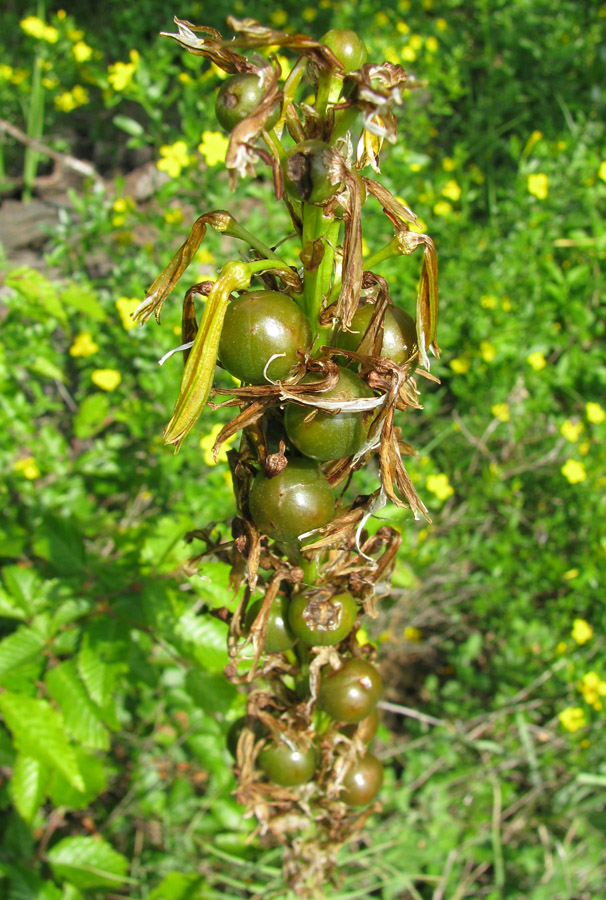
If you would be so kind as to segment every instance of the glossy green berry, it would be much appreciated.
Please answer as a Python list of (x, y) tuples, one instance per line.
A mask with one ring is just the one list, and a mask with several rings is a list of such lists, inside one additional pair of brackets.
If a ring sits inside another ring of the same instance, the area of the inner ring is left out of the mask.
[(284, 740), (277, 744), (270, 744), (261, 750), (258, 760), (259, 766), (271, 781), (277, 785), (287, 787), (300, 785), (311, 780), (315, 772), (317, 759), (316, 750), (312, 747), (305, 751), (289, 746)]
[(368, 56), (368, 52), (364, 43), (354, 31), (345, 29), (334, 29), (327, 32), (320, 40), (321, 43), (328, 47), (342, 64), (346, 74), (359, 68), (367, 61)]
[(237, 747), (241, 733), (246, 728), (253, 732), (255, 741), (260, 739), (266, 732), (266, 729), (258, 718), (248, 715), (244, 715), (233, 722), (227, 734), (226, 741), (227, 748), (235, 760), (237, 756)]
[(318, 204), (331, 198), (339, 190), (340, 184), (333, 184), (328, 174), (327, 161), (327, 156), (331, 151), (329, 145), (319, 140), (310, 139), (299, 143), (289, 150), (284, 159), (283, 164), (284, 185), (287, 192), (292, 199), (308, 203)]
[(363, 719), (356, 725), (352, 724), (348, 725), (343, 728), (343, 733), (352, 738), (355, 736), (359, 737), (364, 743), (369, 744), (375, 736), (378, 728), (379, 718), (376, 708), (370, 715)]
[[(297, 350), (308, 351), (311, 345), (312, 335), (310, 323), (298, 305), (289, 297), (274, 291), (264, 290), (245, 293), (229, 303), (225, 317), (219, 345), (219, 361), (234, 377), (251, 384), (262, 384), (270, 380), (282, 380), (288, 376), (297, 362)], [(277, 354), (276, 359), (268, 361)]]
[[(288, 615), (289, 601), (285, 596), (281, 595), (274, 599), (269, 612), (264, 647), (266, 653), (279, 653), (284, 652), (293, 646), (295, 639), (288, 622)], [(249, 631), (263, 604), (262, 598), (254, 602), (248, 609), (245, 618), (245, 630)]]
[(343, 780), (339, 798), (348, 805), (356, 807), (366, 805), (376, 797), (382, 787), (383, 779), (383, 764), (371, 753), (367, 752), (364, 757), (354, 762), (349, 768)]
[[(380, 355), (390, 359), (398, 365), (402, 365), (412, 356), (417, 346), (417, 340), (415, 320), (404, 310), (397, 307), (389, 307), (385, 313), (382, 344)], [(367, 304), (356, 311), (351, 324), (352, 331), (339, 331), (336, 336), (336, 346), (349, 350), (356, 351), (368, 327), (374, 311), (373, 304)]]
[(382, 690), (382, 680), (376, 668), (365, 660), (354, 658), (347, 661), (337, 670), (323, 670), (317, 704), (334, 719), (347, 723), (357, 723), (371, 714), (380, 698)]
[[(319, 411), (312, 417), (313, 409), (307, 406), (302, 406), (292, 403), (287, 405), (284, 419), (286, 432), (293, 445), (304, 455), (320, 461), (325, 461), (354, 455), (362, 446), (374, 414), (373, 410), (361, 412), (341, 412), (335, 413)], [(347, 401), (373, 397), (373, 392), (359, 376), (347, 369), (340, 367), (337, 386), (318, 395), (320, 400)], [(321, 376), (313, 373), (306, 376), (301, 383), (311, 383), (320, 380)]]
[[(251, 114), (264, 97), (264, 90), (260, 82), (259, 76), (253, 73), (241, 73), (229, 77), (222, 85), (218, 93), (215, 104), (215, 111), (218, 122), (227, 132), (231, 132), (236, 125)], [(280, 114), (279, 104), (272, 112), (264, 127), (269, 131), (276, 123)]]
[(331, 521), (334, 513), (335, 502), (333, 492), (328, 481), (320, 470), (312, 461), (304, 459), (290, 459), (286, 468), (272, 478), (267, 478), (262, 471), (255, 477), (249, 493), (249, 507), (253, 521), (259, 530), (275, 540), (292, 542), (301, 534), (324, 525)]
[(317, 596), (301, 594), (292, 599), (289, 609), (289, 621), (292, 632), (300, 641), (308, 646), (325, 646), (337, 644), (349, 634), (357, 617), (358, 607), (352, 595), (348, 592), (343, 592), (328, 599)]

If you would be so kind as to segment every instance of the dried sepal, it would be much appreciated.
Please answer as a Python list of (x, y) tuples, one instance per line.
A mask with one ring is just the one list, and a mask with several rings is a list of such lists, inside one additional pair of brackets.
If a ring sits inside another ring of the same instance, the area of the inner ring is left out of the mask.
[(257, 71), (263, 91), (263, 96), (253, 111), (245, 118), (236, 124), (231, 133), (226, 156), (226, 166), (230, 173), (236, 173), (242, 177), (248, 174), (255, 175), (254, 162), (258, 158), (272, 167), (275, 187), (278, 199), (281, 195), (281, 172), (278, 157), (253, 146), (262, 133), (268, 120), (277, 106), (282, 104), (283, 95), (278, 85), (280, 66), (276, 61), (273, 67), (265, 66)]
[(403, 91), (408, 88), (417, 87), (418, 83), (413, 76), (409, 76), (401, 66), (387, 62), (380, 64), (365, 64), (360, 69), (350, 73), (349, 77), (355, 81), (357, 87), (349, 99), (362, 109), (364, 129), (370, 133), (394, 143), (396, 139), (397, 123), (392, 111), (393, 107), (403, 102)]
[(440, 352), (436, 337), (439, 299), (438, 294), (438, 272), (437, 255), (434, 243), (428, 235), (416, 233), (403, 228), (397, 232), (396, 238), (400, 249), (403, 254), (412, 254), (419, 246), (423, 246), (423, 261), (417, 296), (417, 333), (419, 348), (419, 353), (422, 364), (429, 369), (430, 364), (427, 354), (429, 348), (434, 356), (439, 358)]
[[(256, 67), (244, 56), (235, 52), (230, 46), (230, 42), (225, 41), (220, 32), (212, 28), (204, 26), (197, 26), (186, 20), (174, 17), (174, 21), (178, 29), (177, 34), (162, 32), (161, 35), (172, 38), (182, 47), (194, 55), (203, 56), (227, 73), (232, 74), (252, 72), (256, 71)], [(198, 33), (205, 36), (197, 37)]]

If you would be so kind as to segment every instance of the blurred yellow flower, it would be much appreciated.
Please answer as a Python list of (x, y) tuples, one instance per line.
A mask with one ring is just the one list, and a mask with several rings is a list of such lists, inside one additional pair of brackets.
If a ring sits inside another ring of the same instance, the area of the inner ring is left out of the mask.
[(578, 461), (573, 459), (568, 459), (561, 468), (561, 472), (570, 484), (576, 484), (585, 480), (587, 476), (584, 463)]
[(493, 344), (487, 341), (482, 341), (480, 345), (480, 352), (483, 359), (486, 363), (491, 363), (496, 356), (496, 349)]
[(36, 16), (30, 16), (20, 20), (20, 26), (25, 33), (35, 38), (43, 40), (49, 43), (55, 43), (58, 41), (59, 33), (57, 29), (52, 26), (47, 25), (43, 20)]
[(588, 421), (594, 424), (602, 424), (606, 419), (606, 413), (599, 403), (589, 401), (586, 405), (586, 414)]
[(97, 369), (91, 375), (91, 379), (94, 384), (101, 389), (109, 392), (115, 390), (119, 385), (121, 383), (122, 377), (119, 371), (111, 369)]
[(408, 62), (413, 62), (416, 58), (417, 55), (414, 49), (410, 45), (406, 45), (401, 52), (402, 59)]
[(532, 368), (536, 371), (542, 370), (546, 365), (546, 360), (544, 355), (541, 351), (537, 351), (527, 356), (527, 361)]
[(88, 61), (91, 57), (93, 52), (92, 48), (83, 41), (79, 40), (72, 46), (72, 51), (76, 60), (81, 63)]
[(407, 23), (403, 21), (399, 21), (396, 25), (396, 29), (399, 33), (403, 34), (407, 34), (410, 32), (410, 28)]
[(177, 207), (166, 210), (164, 217), (164, 221), (170, 224), (180, 224), (184, 218), (183, 213), (181, 209)]
[(370, 640), (368, 634), (364, 628), (360, 628), (356, 633), (356, 640), (359, 646), (363, 646), (369, 644)]
[(426, 39), (426, 48), (428, 52), (433, 53), (437, 52), (439, 48), (439, 44), (436, 38), (432, 35)]
[(461, 189), (457, 182), (451, 178), (441, 192), (442, 194), (455, 202), (459, 200), (461, 193)]
[(541, 131), (535, 129), (531, 134), (528, 140), (524, 149), (524, 156), (527, 156), (533, 149), (537, 142), (541, 140), (543, 136)]
[(75, 85), (72, 90), (63, 92), (59, 95), (54, 97), (54, 104), (56, 108), (64, 112), (70, 112), (74, 109), (89, 102), (89, 93), (87, 89), (79, 85)]
[(582, 422), (576, 422), (576, 423), (569, 419), (567, 419), (560, 428), (561, 434), (570, 442), (574, 443), (578, 441), (582, 432), (584, 427)]
[(436, 20), (436, 26), (439, 31), (443, 31), (447, 30), (448, 26), (447, 21), (443, 18), (439, 18), (437, 19)]
[(447, 201), (440, 201), (434, 205), (433, 210), (434, 214), (441, 216), (445, 216), (449, 215), (452, 211), (452, 205)]
[(491, 407), (491, 411), (494, 417), (498, 419), (503, 422), (508, 422), (510, 418), (509, 408), (507, 403), (499, 403), (501, 404), (496, 404)]
[(117, 62), (108, 67), (108, 80), (115, 91), (119, 92), (124, 90), (130, 85), (138, 65), (140, 57), (138, 51), (130, 50), (130, 63)]
[(384, 27), (390, 24), (389, 18), (384, 11), (380, 11), (375, 14), (374, 18), (375, 24), (381, 27)]
[(412, 643), (419, 643), (422, 639), (422, 632), (417, 628), (413, 626), (407, 626), (404, 628), (403, 635), (404, 639)]
[(69, 351), (70, 355), (74, 357), (81, 357), (86, 358), (95, 354), (99, 350), (98, 346), (94, 341), (90, 332), (82, 332), (77, 335)]
[(413, 48), (413, 49), (417, 51), (422, 48), (423, 43), (423, 39), (420, 34), (414, 33), (416, 34), (412, 34), (409, 40), (409, 46)]
[(497, 304), (497, 297), (493, 295), (485, 295), (480, 298), (481, 306), (489, 309), (496, 308)]
[(160, 147), (160, 153), (163, 158), (155, 163), (158, 169), (166, 172), (172, 178), (177, 178), (180, 174), (182, 169), (189, 165), (190, 161), (190, 156), (188, 152), (186, 143), (180, 140), (171, 145), (164, 145)]
[(573, 580), (578, 577), (580, 573), (578, 569), (574, 568), (566, 571), (562, 576), (564, 580)]
[[(218, 424), (213, 427), (209, 433), (200, 439), (200, 448), (204, 451), (203, 456), (205, 463), (210, 466), (215, 465), (215, 460), (212, 453), (212, 449), (218, 436), (224, 425)], [(227, 451), (237, 439), (237, 433), (222, 444), (218, 454), (216, 462), (227, 462)]]
[(602, 161), (599, 168), (598, 173), (599, 177), (603, 180), (606, 181), (606, 161)]
[(288, 16), (285, 10), (278, 9), (271, 13), (270, 17), (272, 24), (278, 27), (282, 27), (288, 22)]
[(582, 645), (591, 639), (593, 635), (593, 629), (586, 620), (577, 617), (573, 622), (573, 627), (571, 633), (572, 638), (577, 644)]
[(560, 722), (565, 729), (571, 732), (575, 732), (587, 724), (584, 710), (579, 707), (574, 708), (570, 707), (562, 711), (559, 715)]
[(30, 456), (24, 459), (18, 460), (15, 462), (13, 467), (15, 471), (20, 472), (27, 480), (35, 480), (41, 475), (40, 471), (33, 457)]
[(11, 79), (14, 71), (12, 67), (6, 64), (0, 64), (0, 78), (7, 81)]
[(442, 473), (442, 474), (428, 476), (426, 483), (427, 490), (434, 494), (439, 499), (444, 501), (454, 493), (454, 490), (450, 484), (447, 475)]
[(317, 16), (317, 9), (308, 6), (303, 8), (302, 12), (302, 16), (305, 22), (313, 22)]
[(193, 83), (193, 80), (191, 76), (188, 72), (180, 72), (177, 77), (180, 82), (186, 84)]
[(202, 142), (198, 146), (198, 150), (209, 166), (213, 166), (224, 161), (229, 143), (229, 139), (218, 132), (204, 131), (202, 135)]
[(539, 199), (545, 199), (548, 193), (549, 187), (549, 179), (544, 173), (530, 174), (527, 181), (528, 191)]
[(115, 305), (118, 311), (122, 325), (125, 330), (131, 330), (135, 328), (136, 324), (132, 317), (132, 314), (140, 303), (141, 302), (139, 298), (130, 298), (123, 296), (115, 300)]
[(211, 265), (215, 263), (216, 259), (212, 252), (206, 248), (201, 248), (198, 252), (196, 258), (198, 262), (204, 265)]
[(457, 374), (463, 374), (467, 373), (470, 369), (471, 365), (471, 360), (467, 357), (459, 357), (450, 361), (450, 368)]
[(562, 654), (567, 651), (567, 643), (563, 641), (562, 641), (557, 644), (557, 645), (555, 649), (557, 653), (561, 655)]
[(276, 57), (281, 69), (281, 79), (287, 79), (291, 72), (293, 67), (293, 63), (286, 57), (280, 54)]

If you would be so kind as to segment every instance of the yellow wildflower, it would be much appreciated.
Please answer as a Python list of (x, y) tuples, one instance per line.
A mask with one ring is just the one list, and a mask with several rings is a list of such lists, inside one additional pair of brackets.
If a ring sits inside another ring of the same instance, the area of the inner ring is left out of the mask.
[(309, 22), (313, 22), (317, 16), (317, 9), (308, 6), (303, 8), (302, 15), (304, 21)]
[(589, 401), (586, 405), (586, 414), (588, 421), (594, 424), (602, 424), (606, 419), (606, 413), (599, 403)]
[(42, 84), (47, 90), (52, 91), (56, 89), (59, 84), (59, 80), (54, 76), (46, 76), (42, 78)]
[(401, 55), (403, 59), (408, 62), (412, 62), (415, 61), (417, 55), (414, 49), (409, 44), (402, 49)]
[(486, 363), (491, 363), (496, 356), (496, 349), (493, 344), (487, 341), (482, 341), (480, 345), (480, 352), (483, 359)]
[(20, 472), (28, 480), (35, 480), (41, 475), (40, 471), (33, 457), (30, 456), (24, 459), (18, 460), (15, 462), (13, 467), (15, 471)]
[(30, 36), (53, 44), (57, 42), (59, 37), (59, 33), (57, 29), (52, 26), (47, 25), (43, 20), (36, 16), (30, 16), (20, 20), (20, 25), (23, 31)]
[(69, 351), (70, 355), (74, 357), (81, 357), (86, 358), (95, 354), (99, 348), (92, 338), (90, 332), (82, 332), (77, 335)]
[(593, 635), (593, 629), (586, 620), (577, 617), (573, 622), (573, 627), (571, 633), (572, 638), (577, 644), (582, 645), (589, 641)]
[(471, 360), (467, 357), (459, 357), (450, 361), (450, 368), (457, 374), (463, 374), (467, 373), (470, 369), (471, 365)]
[(374, 18), (375, 24), (381, 27), (384, 27), (390, 24), (389, 18), (384, 11), (380, 11), (375, 14)]
[(433, 53), (437, 52), (439, 48), (439, 44), (436, 38), (432, 35), (426, 39), (426, 48), (428, 52)]
[(541, 351), (536, 351), (531, 354), (527, 357), (527, 361), (532, 368), (536, 371), (542, 370), (546, 365), (546, 360), (544, 355)]
[(422, 632), (417, 628), (413, 626), (407, 626), (404, 628), (403, 635), (404, 639), (412, 643), (419, 643), (422, 639)]
[(454, 160), (450, 157), (445, 157), (442, 161), (442, 167), (445, 171), (449, 172), (454, 171), (456, 165)]
[(6, 64), (0, 64), (0, 78), (7, 81), (11, 79), (13, 75), (13, 71), (14, 71), (12, 67)]
[(79, 40), (73, 45), (72, 50), (75, 59), (80, 63), (88, 61), (91, 57), (93, 52), (92, 48), (83, 41)]
[(131, 330), (135, 328), (136, 324), (131, 315), (141, 302), (139, 298), (130, 298), (123, 296), (115, 300), (115, 305), (118, 311), (122, 325), (125, 330)]
[(510, 418), (509, 408), (507, 403), (499, 403), (501, 404), (496, 404), (491, 407), (491, 412), (493, 416), (503, 422), (508, 422)]
[(586, 725), (585, 713), (583, 709), (579, 707), (574, 708), (570, 707), (562, 711), (559, 715), (560, 722), (565, 729), (571, 732), (575, 732)]
[(130, 63), (117, 62), (108, 67), (108, 80), (116, 92), (124, 91), (130, 85), (138, 65), (140, 57), (138, 51), (130, 50)]
[(181, 209), (177, 207), (166, 210), (164, 216), (164, 220), (169, 224), (180, 224), (184, 218), (183, 213)]
[(198, 252), (196, 257), (197, 261), (203, 265), (211, 265), (215, 263), (216, 259), (212, 252), (206, 248), (202, 247)]
[(555, 649), (557, 653), (561, 655), (562, 654), (567, 651), (567, 643), (564, 641), (560, 641), (557, 645)]
[(434, 205), (433, 210), (434, 214), (441, 216), (448, 216), (452, 211), (452, 205), (447, 201), (440, 201)]
[(163, 158), (156, 163), (158, 169), (162, 171), (166, 171), (169, 176), (176, 179), (180, 174), (182, 169), (189, 165), (190, 161), (190, 156), (188, 152), (186, 143), (180, 140), (171, 145), (164, 145), (160, 147), (160, 153)]
[(606, 161), (602, 161), (599, 168), (598, 173), (599, 177), (603, 180), (606, 181)]
[(573, 459), (568, 459), (561, 468), (561, 472), (570, 484), (576, 484), (585, 480), (587, 476), (584, 463)]
[(71, 41), (76, 42), (80, 40), (84, 37), (84, 32), (79, 29), (70, 29), (67, 31), (67, 35)]
[(198, 146), (198, 150), (209, 166), (213, 166), (224, 161), (229, 143), (229, 139), (219, 132), (207, 131), (202, 132), (202, 142)]
[(560, 432), (569, 442), (574, 443), (578, 441), (584, 427), (582, 422), (576, 422), (576, 423), (569, 419), (567, 419), (560, 428)]
[(543, 173), (538, 173), (536, 174), (532, 174), (528, 176), (527, 183), (528, 191), (539, 199), (545, 199), (548, 193), (549, 187), (549, 178)]
[(568, 581), (576, 579), (580, 575), (579, 569), (573, 568), (567, 571), (562, 575), (563, 579)]
[(426, 484), (427, 490), (434, 494), (438, 499), (444, 501), (454, 493), (454, 490), (450, 484), (447, 475), (442, 473), (442, 474), (428, 476)]
[(442, 194), (455, 202), (459, 200), (461, 193), (461, 189), (457, 182), (452, 178), (441, 191)]
[(285, 10), (278, 9), (271, 13), (270, 17), (272, 24), (278, 27), (282, 27), (288, 22), (288, 16)]
[(396, 29), (399, 33), (403, 34), (407, 34), (410, 32), (410, 28), (407, 23), (403, 21), (399, 21), (396, 25)]
[(485, 295), (480, 298), (480, 302), (482, 307), (490, 309), (496, 308), (497, 304), (497, 298), (493, 295)]
[(191, 76), (188, 72), (180, 72), (177, 77), (181, 83), (188, 84), (193, 83), (193, 80)]
[[(200, 439), (200, 447), (204, 452), (203, 457), (206, 464), (211, 466), (216, 464), (212, 453), (212, 449), (219, 433), (222, 429), (224, 425), (218, 424), (213, 427), (209, 433)], [(237, 438), (237, 434), (229, 438), (221, 447), (216, 462), (223, 462), (227, 461), (227, 451)]]
[(362, 647), (370, 643), (371, 643), (368, 634), (364, 628), (360, 628), (356, 633), (356, 640), (358, 645)]
[(91, 375), (91, 379), (94, 384), (101, 389), (109, 392), (115, 390), (119, 385), (121, 383), (122, 377), (119, 371), (111, 369), (97, 369)]
[(66, 91), (54, 97), (54, 105), (59, 110), (68, 113), (77, 107), (74, 97), (70, 91)]
[(448, 27), (448, 25), (445, 19), (443, 18), (439, 18), (437, 19), (436, 20), (436, 26), (439, 31), (446, 31)]

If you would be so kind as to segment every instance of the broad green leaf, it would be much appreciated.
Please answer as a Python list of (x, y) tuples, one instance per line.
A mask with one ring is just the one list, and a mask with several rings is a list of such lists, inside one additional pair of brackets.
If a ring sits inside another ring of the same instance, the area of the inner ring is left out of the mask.
[(109, 749), (109, 736), (106, 728), (102, 722), (99, 708), (90, 698), (78, 674), (75, 661), (71, 660), (47, 670), (45, 677), (45, 684), (50, 695), (60, 706), (67, 730), (74, 739), (86, 747), (103, 750)]
[(76, 749), (76, 759), (84, 784), (84, 791), (76, 790), (57, 770), (51, 777), (47, 788), (50, 799), (56, 807), (67, 807), (73, 809), (85, 809), (101, 794), (107, 790), (107, 778), (102, 761), (92, 752), (81, 749)]
[(238, 692), (236, 687), (227, 680), (223, 673), (214, 674), (199, 668), (194, 668), (187, 672), (185, 683), (187, 691), (197, 706), (206, 712), (211, 713), (223, 712), (229, 709)]
[(47, 852), (47, 858), (56, 879), (66, 880), (81, 890), (104, 888), (120, 889), (124, 884), (132, 880), (127, 877), (128, 861), (126, 857), (119, 853), (109, 844), (102, 840), (86, 836), (66, 837)]
[(77, 670), (91, 700), (101, 708), (105, 709), (111, 701), (117, 677), (124, 670), (125, 666), (105, 659), (103, 655), (103, 647), (91, 639), (87, 632), (83, 637), (77, 660)]
[(170, 872), (165, 876), (160, 884), (149, 895), (149, 900), (203, 900), (207, 896), (206, 889), (206, 884), (197, 874), (186, 874), (178, 872)]
[(3, 899), (10, 900), (62, 900), (61, 890), (50, 880), (45, 880), (32, 868), (25, 865), (15, 864), (8, 864), (5, 877), (9, 880), (7, 893), (1, 895)]
[(84, 399), (79, 408), (74, 420), (74, 428), (76, 436), (81, 439), (85, 439), (94, 435), (105, 426), (108, 414), (111, 404), (109, 397), (105, 394), (99, 393), (94, 393)]
[(2, 588), (0, 586), (0, 617), (18, 619), (22, 620), (27, 618), (27, 614), (23, 607)]
[(15, 763), (10, 784), (10, 793), (16, 808), (22, 817), (28, 824), (32, 823), (38, 809), (45, 798), (48, 781), (48, 768), (36, 758), (20, 753)]
[(15, 750), (9, 734), (4, 728), (0, 726), (0, 766), (4, 767), (13, 768), (15, 757)]
[(85, 286), (73, 284), (61, 293), (61, 300), (64, 305), (72, 308), (84, 313), (89, 318), (97, 322), (102, 322), (107, 319), (107, 315), (93, 291), (89, 288)]
[(35, 601), (39, 598), (43, 583), (39, 575), (35, 570), (15, 565), (3, 567), (2, 574), (5, 585), (9, 592), (26, 614), (32, 614), (36, 608)]
[(26, 664), (37, 657), (45, 643), (44, 637), (26, 625), (20, 627), (9, 636), (0, 641), (0, 684), (5, 673), (11, 673), (20, 666)]
[(5, 691), (0, 697), (0, 711), (3, 715), (7, 726), (13, 734), (16, 746), (23, 753), (37, 759), (51, 768), (59, 770), (76, 789), (84, 791), (84, 783), (78, 768), (75, 753), (65, 734), (65, 727), (62, 717), (46, 700), (35, 699), (22, 694)]
[(37, 530), (34, 540), (34, 550), (37, 555), (49, 561), (60, 574), (72, 574), (81, 573), (85, 567), (86, 554), (81, 535), (77, 527), (69, 520), (54, 516), (47, 516)]
[(27, 364), (27, 368), (31, 371), (51, 380), (65, 381), (65, 375), (62, 369), (52, 361), (42, 356), (37, 356), (33, 361)]
[(43, 274), (34, 269), (27, 267), (15, 268), (5, 276), (5, 283), (16, 291), (27, 302), (23, 305), (23, 313), (27, 318), (28, 310), (32, 317), (39, 319), (41, 311), (59, 320), (63, 325), (67, 326), (67, 317), (56, 288)]
[(222, 672), (228, 661), (226, 645), (227, 637), (227, 629), (224, 623), (208, 616), (197, 615), (188, 610), (179, 620), (176, 627), (176, 633), (183, 641), (194, 646), (195, 650), (195, 657), (206, 670), (217, 672)]

